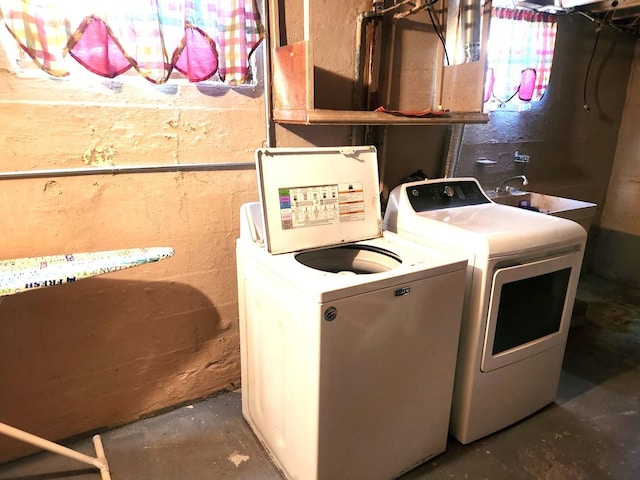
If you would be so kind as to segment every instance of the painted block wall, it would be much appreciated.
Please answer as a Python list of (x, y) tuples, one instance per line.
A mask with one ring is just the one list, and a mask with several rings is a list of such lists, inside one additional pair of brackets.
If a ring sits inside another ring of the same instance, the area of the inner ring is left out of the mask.
[[(530, 111), (517, 112), (497, 111), (490, 114), (490, 122), (485, 125), (471, 125), (466, 128), (461, 159), (457, 174), (476, 176), (486, 188), (495, 188), (505, 179), (524, 172), (530, 183), (525, 189), (598, 203), (597, 225), (604, 204), (620, 126), (635, 43), (635, 39), (620, 34), (610, 28), (602, 29), (588, 78), (587, 69), (595, 38), (596, 24), (578, 15), (558, 16), (558, 34), (549, 88), (540, 102), (535, 103)], [(530, 163), (525, 164), (513, 162), (516, 149), (519, 153), (530, 155)], [(589, 111), (585, 111), (583, 93), (585, 79)], [(498, 163), (488, 165), (476, 162), (480, 158), (488, 158)]]
[[(0, 421), (53, 440), (123, 423), (240, 385), (234, 244), (239, 228), (238, 212), (241, 203), (257, 200), (255, 170), (251, 167), (182, 173), (149, 173), (0, 180), (0, 259), (148, 246), (172, 246), (177, 253), (168, 260), (49, 289), (38, 290), (4, 298), (0, 306)], [(0, 59), (0, 172), (104, 166), (169, 165), (197, 163), (252, 162), (255, 149), (264, 145), (265, 131), (263, 86), (235, 89), (188, 85), (154, 87), (140, 77), (111, 81), (74, 79), (20, 78), (9, 71), (6, 57)], [(0, 462), (32, 452), (31, 446), (0, 436)]]
[(640, 288), (640, 206), (640, 135), (638, 131), (640, 124), (640, 46), (637, 46), (619, 133), (615, 157), (600, 229), (597, 238), (594, 268), (599, 275)]
[[(602, 28), (588, 76), (587, 69), (595, 41), (597, 25), (580, 15), (558, 16), (558, 30), (554, 61), (549, 87), (543, 99), (528, 112), (493, 112), (487, 125), (471, 125), (466, 128), (459, 166), (455, 175), (477, 177), (485, 188), (494, 189), (505, 179), (524, 172), (530, 182), (525, 189), (542, 193), (592, 202), (598, 204), (588, 238), (582, 272), (590, 272), (596, 258), (596, 241), (610, 183), (610, 177), (623, 116), (628, 81), (636, 43), (636, 39), (609, 28)], [(513, 161), (515, 151), (531, 156), (530, 163), (522, 164)], [(476, 162), (480, 158), (488, 158), (498, 163), (488, 165)], [(585, 99), (583, 95), (586, 79), (586, 101), (590, 111), (584, 109)]]
[(640, 203), (640, 135), (637, 130), (640, 123), (640, 45), (636, 50), (634, 63), (628, 89), (623, 115), (623, 121), (619, 133), (616, 154), (609, 187), (606, 207), (603, 213), (602, 228), (608, 228), (640, 237), (640, 215), (638, 215), (638, 207)]

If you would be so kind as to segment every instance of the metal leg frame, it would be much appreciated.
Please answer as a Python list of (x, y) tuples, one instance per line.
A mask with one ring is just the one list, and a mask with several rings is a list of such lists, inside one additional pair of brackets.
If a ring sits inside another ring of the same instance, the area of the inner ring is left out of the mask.
[(109, 468), (100, 436), (96, 434), (93, 438), (94, 447), (96, 452), (96, 457), (92, 457), (34, 435), (2, 423), (0, 423), (0, 433), (16, 439), (33, 445), (59, 455), (64, 456), (89, 465), (99, 470), (101, 475), (102, 480), (111, 480)]

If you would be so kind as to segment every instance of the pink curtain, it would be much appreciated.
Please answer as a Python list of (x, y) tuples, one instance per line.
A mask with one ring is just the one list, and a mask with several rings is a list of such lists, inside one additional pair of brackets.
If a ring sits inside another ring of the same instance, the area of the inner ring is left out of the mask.
[(0, 15), (9, 31), (40, 68), (54, 76), (65, 76), (69, 74), (64, 57), (68, 54), (89, 70), (99, 75), (112, 78), (134, 68), (148, 81), (159, 84), (166, 82), (175, 68), (194, 82), (206, 80), (218, 73), (220, 79), (231, 85), (242, 84), (247, 78), (250, 56), (265, 35), (255, 0), (85, 0), (81, 2), (69, 0), (0, 0)]
[(488, 65), (487, 80), (485, 84), (485, 101), (493, 100), (499, 103), (504, 103), (516, 97), (523, 101), (538, 100), (542, 98), (549, 83), (556, 37), (557, 23), (555, 15), (524, 10), (517, 10), (506, 8), (493, 8), (488, 46)]

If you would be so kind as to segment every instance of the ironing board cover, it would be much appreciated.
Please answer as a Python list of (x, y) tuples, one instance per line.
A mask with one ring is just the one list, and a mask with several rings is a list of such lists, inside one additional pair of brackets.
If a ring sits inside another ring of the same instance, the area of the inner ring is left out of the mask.
[(174, 255), (174, 249), (170, 247), (148, 247), (117, 250), (22, 258), (5, 260), (0, 260), (0, 297), (19, 293), (30, 290), (74, 282), (81, 279), (113, 272), (168, 258)]

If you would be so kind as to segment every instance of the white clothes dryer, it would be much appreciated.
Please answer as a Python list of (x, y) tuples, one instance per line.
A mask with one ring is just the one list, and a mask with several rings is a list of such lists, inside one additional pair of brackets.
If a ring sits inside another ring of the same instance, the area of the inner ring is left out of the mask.
[(241, 233), (236, 245), (239, 304), (243, 416), (286, 478), (310, 480), (361, 479), (387, 479), (395, 477), (445, 450), (447, 438), (466, 268), (465, 255), (421, 248), (381, 229), (376, 150), (372, 147), (301, 149), (262, 149), (256, 155), (261, 202), (241, 206)]
[(450, 431), (457, 439), (466, 444), (506, 427), (532, 414), (555, 400), (587, 233), (580, 225), (571, 221), (509, 206), (495, 204), (485, 195), (475, 178), (449, 178), (406, 183), (391, 191), (384, 219), (384, 227), (422, 245), (447, 247), (468, 257), (468, 271), (452, 410)]

